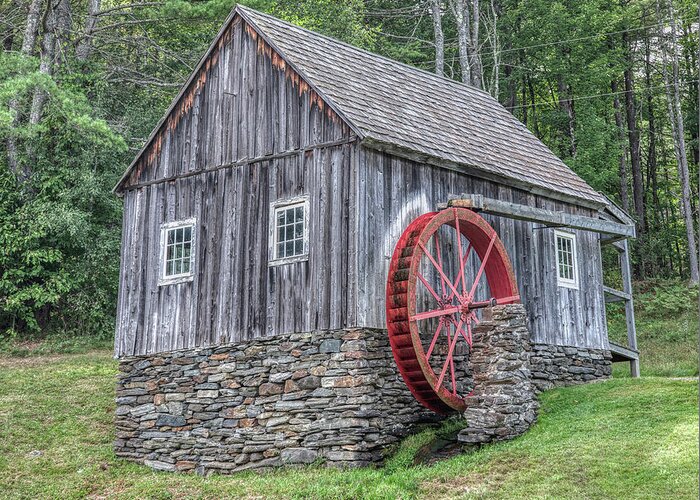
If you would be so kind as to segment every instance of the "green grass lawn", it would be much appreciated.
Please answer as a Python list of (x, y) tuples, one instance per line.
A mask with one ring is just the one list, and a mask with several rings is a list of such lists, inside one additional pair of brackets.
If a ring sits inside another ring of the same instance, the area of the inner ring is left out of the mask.
[(411, 466), (414, 451), (429, 438), (432, 431), (407, 439), (386, 468), (343, 471), (315, 468), (203, 478), (198, 476), (161, 473), (115, 458), (111, 448), (116, 364), (107, 351), (84, 354), (0, 359), (0, 498), (94, 497), (159, 498), (283, 497), (368, 498), (407, 498), (425, 496), (441, 498), (698, 498), (698, 394), (696, 381), (658, 378), (623, 379), (550, 391), (541, 396), (542, 407), (537, 425), (518, 440), (486, 447), (470, 455), (462, 455), (431, 466)]
[[(639, 290), (635, 295), (635, 317), (638, 347), (640, 354), (640, 368), (642, 376), (685, 377), (698, 375), (698, 335), (699, 329), (697, 288), (691, 289), (675, 281), (651, 287), (647, 290)], [(608, 304), (607, 311), (610, 340), (627, 345), (626, 323), (621, 304)], [(629, 376), (629, 363), (615, 363), (613, 373), (615, 377)]]

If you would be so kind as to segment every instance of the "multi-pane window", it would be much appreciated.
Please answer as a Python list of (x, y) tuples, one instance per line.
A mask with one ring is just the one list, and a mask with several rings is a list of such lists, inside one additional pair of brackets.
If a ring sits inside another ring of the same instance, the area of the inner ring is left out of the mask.
[(272, 224), (272, 261), (278, 263), (290, 260), (300, 260), (308, 254), (308, 202), (305, 198), (300, 200), (273, 203)]
[(555, 231), (556, 247), (557, 269), (558, 285), (575, 288), (577, 287), (577, 271), (576, 244), (575, 235), (568, 233)]
[(194, 235), (195, 226), (192, 220), (184, 221), (166, 224), (162, 225), (162, 264), (161, 283), (168, 283), (176, 281), (183, 281), (192, 277), (193, 273), (193, 257)]

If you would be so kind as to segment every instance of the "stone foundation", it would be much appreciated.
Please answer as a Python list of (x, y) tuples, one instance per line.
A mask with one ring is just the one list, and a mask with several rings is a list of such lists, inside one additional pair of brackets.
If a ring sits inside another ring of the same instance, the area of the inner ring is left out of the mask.
[(532, 381), (540, 392), (555, 387), (565, 386), (584, 383), (599, 379), (605, 379), (610, 377), (612, 372), (612, 358), (610, 352), (606, 350), (543, 344), (532, 344), (532, 354), (530, 358), (532, 375)]
[(466, 400), (468, 406), (463, 414), (468, 426), (458, 434), (459, 441), (471, 446), (514, 438), (526, 432), (536, 420), (538, 406), (534, 387), (531, 381), (529, 332), (526, 326), (526, 310), (520, 303), (502, 306), (497, 306), (484, 313), (484, 319), (473, 329), (473, 343), (470, 362), (473, 371), (474, 389), (472, 396)]
[(195, 470), (203, 475), (212, 471), (229, 472), (322, 461), (329, 465), (356, 466), (382, 461), (388, 446), (408, 434), (416, 424), (438, 420), (438, 416), (421, 406), (410, 393), (399, 374), (391, 352), (386, 331), (357, 329), (285, 335), (258, 339), (244, 343), (129, 358), (120, 361), (117, 395), (115, 451), (118, 456), (138, 461), (157, 469), (173, 471)]

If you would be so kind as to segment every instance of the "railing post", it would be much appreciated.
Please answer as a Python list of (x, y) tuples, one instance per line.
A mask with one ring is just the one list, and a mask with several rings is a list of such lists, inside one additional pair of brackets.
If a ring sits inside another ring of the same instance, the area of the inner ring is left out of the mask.
[[(623, 291), (629, 295), (629, 299), (625, 301), (625, 311), (627, 331), (628, 343), (629, 348), (638, 351), (637, 346), (636, 329), (634, 313), (634, 308), (632, 294), (632, 281), (628, 240), (626, 239), (622, 241), (622, 250), (619, 255), (622, 273), (623, 287)], [(630, 360), (630, 372), (632, 377), (640, 377), (639, 359)]]

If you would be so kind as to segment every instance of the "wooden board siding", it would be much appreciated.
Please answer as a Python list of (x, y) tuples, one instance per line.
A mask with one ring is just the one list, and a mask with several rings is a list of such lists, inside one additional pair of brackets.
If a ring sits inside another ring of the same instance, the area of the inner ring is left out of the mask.
[[(450, 194), (469, 193), (549, 209), (591, 215), (591, 211), (448, 169), (420, 163), (361, 147), (349, 126), (251, 29), (237, 17), (219, 40), (122, 186), (124, 201), (122, 260), (115, 346), (117, 356), (152, 353), (292, 332), (359, 327), (384, 328), (384, 294), (389, 261), (398, 237), (412, 219), (446, 201)], [(557, 287), (553, 228), (487, 215), (512, 258), (535, 342), (598, 348), (608, 348), (602, 285), (602, 271), (598, 234), (576, 230), (579, 260), (579, 291)], [(302, 196), (309, 198), (309, 260), (276, 266), (268, 266), (269, 213), (272, 202)], [(196, 221), (194, 278), (188, 282), (159, 286), (161, 224), (192, 218)]]
[[(355, 223), (348, 202), (354, 180), (355, 150), (351, 129), (257, 38), (236, 21), (220, 49), (215, 63), (208, 65), (200, 87), (191, 93), (191, 104), (172, 127), (164, 127), (158, 152), (141, 157), (145, 163), (134, 171), (124, 191), (123, 244), (115, 346), (117, 356), (150, 353), (296, 331), (339, 328), (356, 322), (354, 289), (347, 276), (354, 272), (348, 250), (355, 246), (349, 235)], [(310, 260), (268, 268), (269, 207), (271, 202), (303, 195), (310, 196)], [(190, 282), (159, 286), (161, 223), (196, 218), (195, 278)]]
[(236, 18), (225, 32), (207, 61), (155, 136), (154, 140), (141, 156), (124, 187), (129, 188), (144, 183), (167, 179), (240, 160), (297, 149), (313, 144), (341, 139), (350, 135), (350, 129), (330, 107), (253, 31), (240, 18)]
[[(554, 210), (593, 216), (591, 211), (530, 194), (523, 191), (468, 176), (461, 173), (412, 161), (369, 149), (363, 149), (359, 157), (357, 204), (358, 240), (357, 266), (364, 271), (357, 276), (358, 298), (357, 312), (359, 325), (367, 327), (385, 327), (384, 308), (376, 305), (384, 302), (386, 278), (393, 248), (404, 228), (418, 215), (435, 209), (438, 203), (445, 202), (450, 194), (478, 193), (488, 197)], [(533, 341), (551, 344), (607, 348), (607, 331), (602, 284), (602, 265), (597, 233), (583, 231), (570, 231), (576, 234), (579, 263), (579, 290), (574, 290), (557, 286), (554, 229), (527, 222), (485, 215), (502, 240), (512, 259), (523, 301), (527, 307)]]

